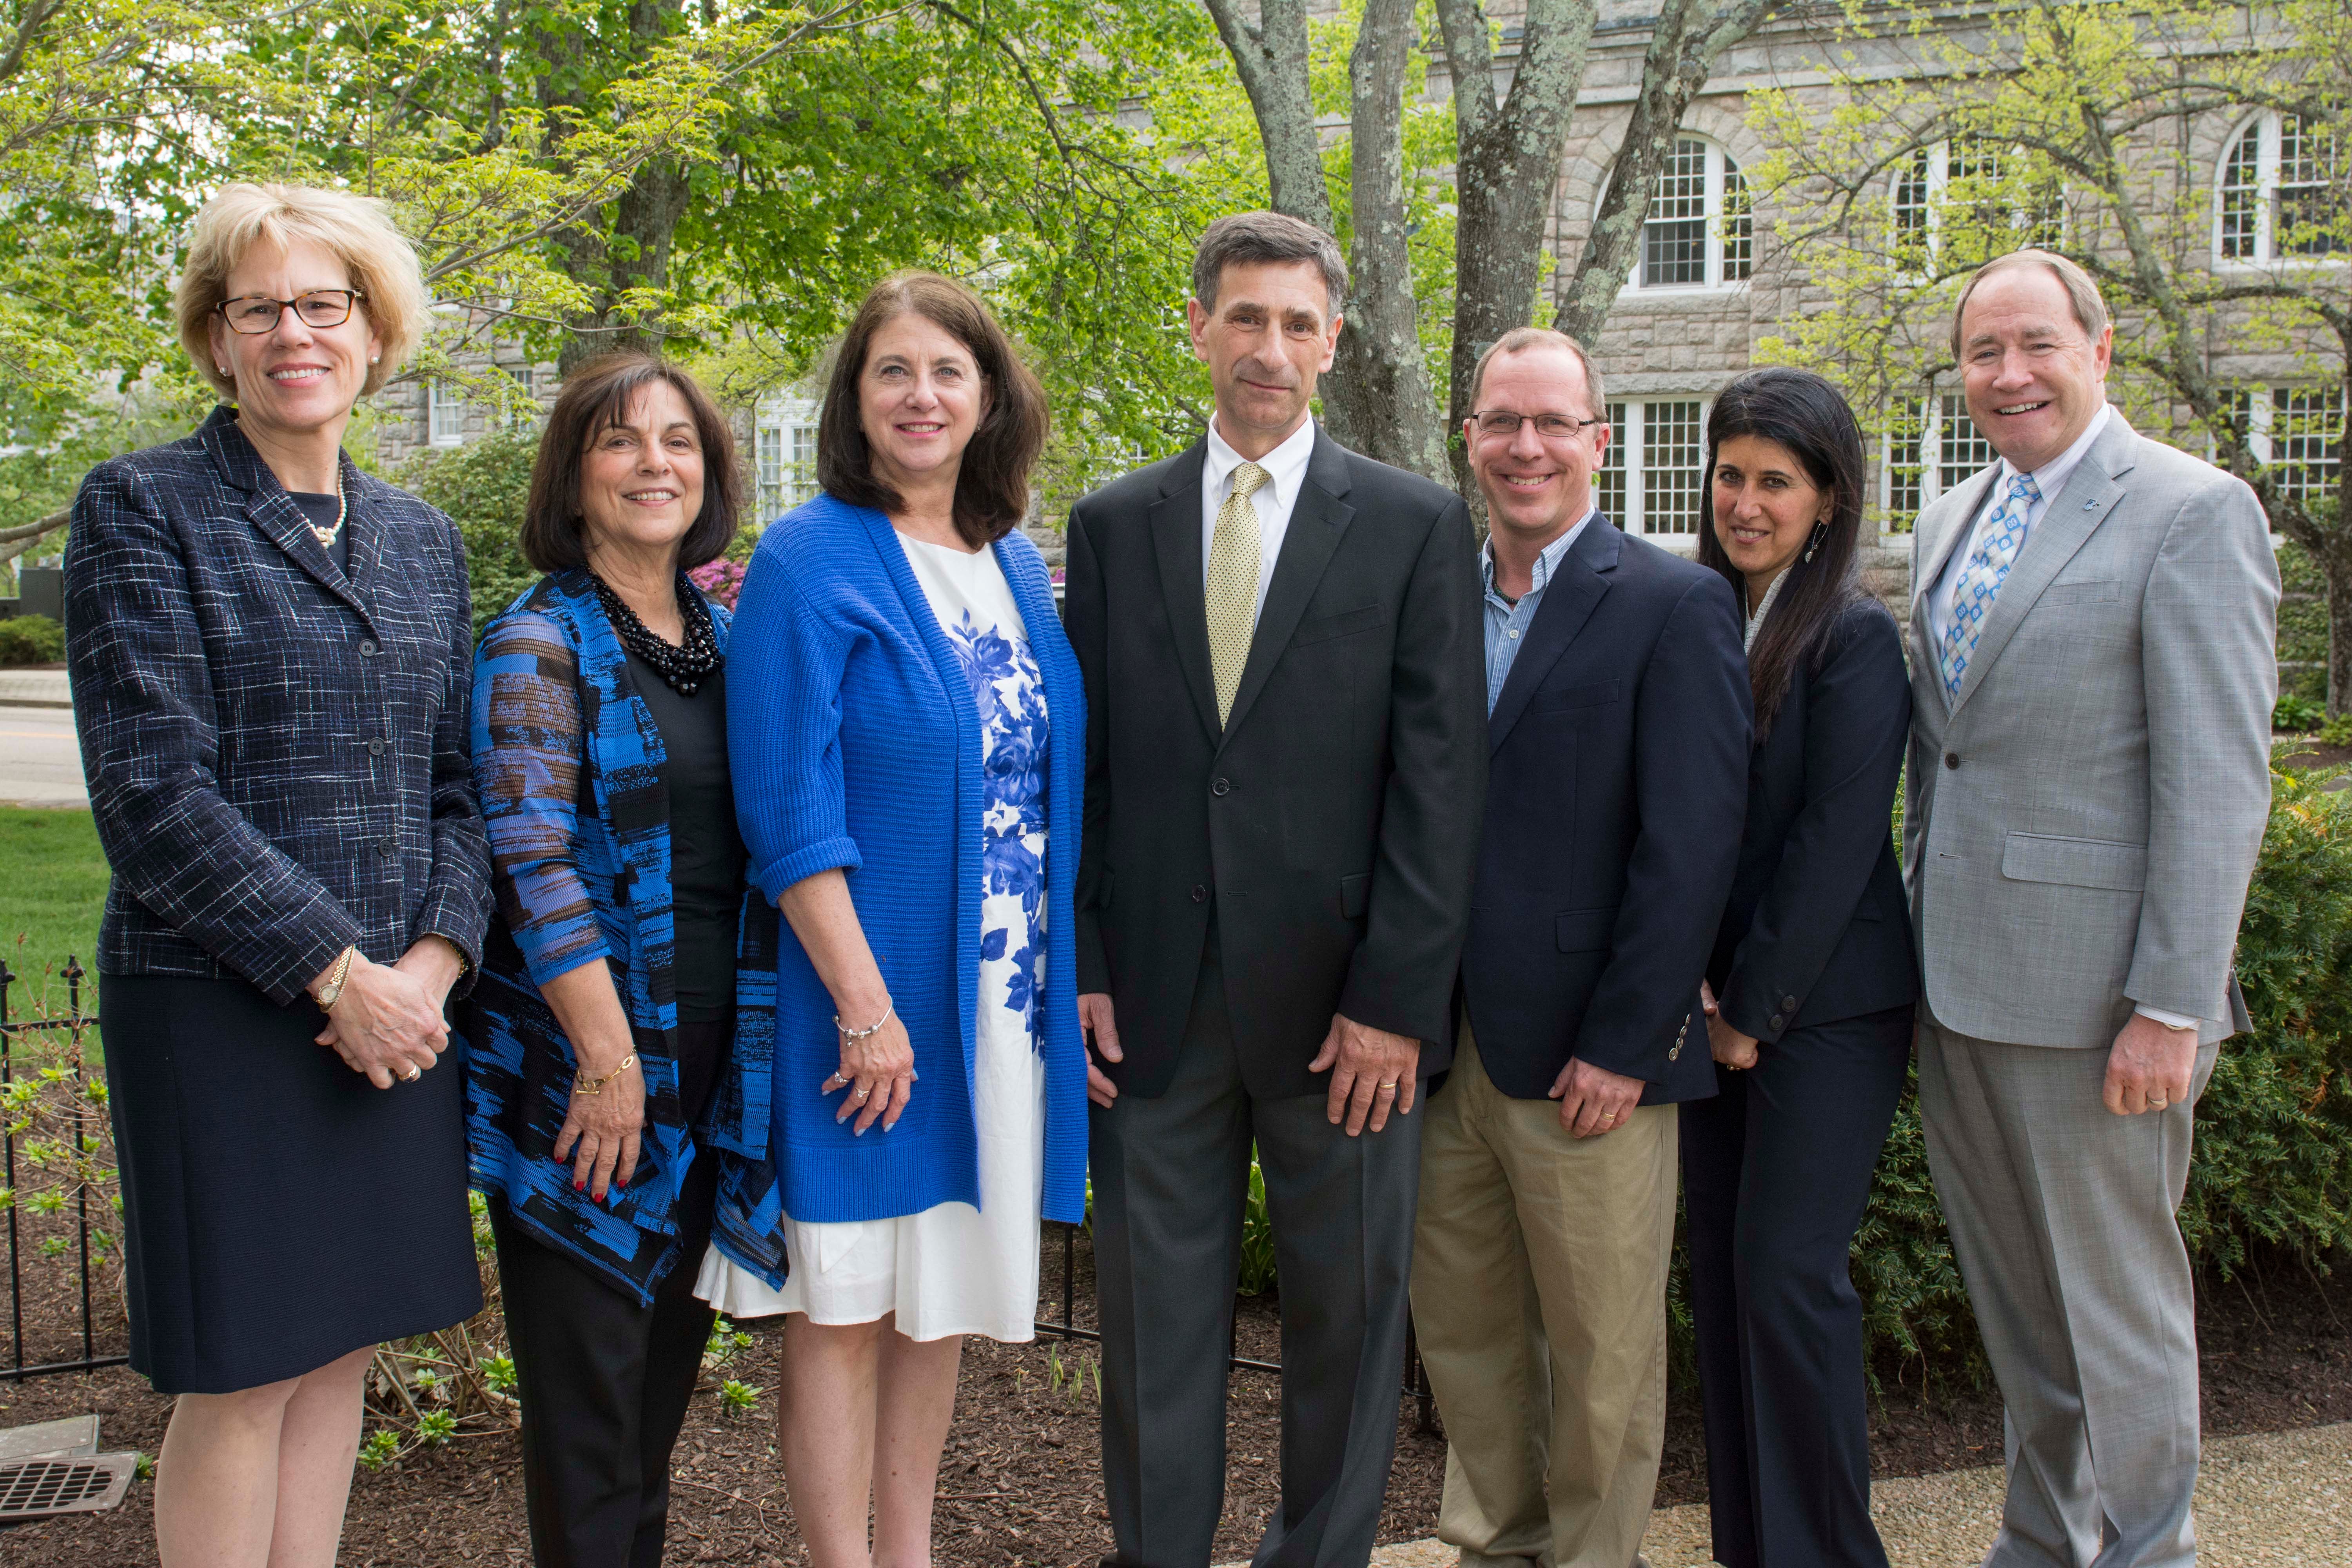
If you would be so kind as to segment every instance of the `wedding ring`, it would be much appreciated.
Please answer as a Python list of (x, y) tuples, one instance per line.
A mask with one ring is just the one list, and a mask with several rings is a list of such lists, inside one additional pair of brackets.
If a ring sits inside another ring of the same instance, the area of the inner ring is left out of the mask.
[(412, 1064), (407, 1072), (403, 1075), (404, 1081), (415, 1082), (421, 1078), (422, 1068)]
[(2159, 1098), (2151, 1098), (2148, 1102), (2151, 1109), (2159, 1110), (2166, 1109), (2169, 1103), (2168, 1099)]
[(861, 1087), (856, 1090), (854, 1098), (861, 1101), (866, 1100), (870, 1092), (868, 1089)]
[(1395, 1092), (1398, 1088), (1398, 1083), (1393, 1081), (1381, 1083), (1378, 1087), (1381, 1092)]

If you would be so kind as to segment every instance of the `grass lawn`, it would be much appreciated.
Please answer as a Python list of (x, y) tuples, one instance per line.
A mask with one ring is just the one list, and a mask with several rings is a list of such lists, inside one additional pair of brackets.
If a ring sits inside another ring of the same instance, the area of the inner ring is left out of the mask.
[[(22, 1018), (36, 1007), (41, 995), (44, 972), (53, 976), (74, 955), (94, 977), (97, 935), (109, 875), (88, 810), (0, 808), (0, 956), (21, 981), (11, 992), (10, 1016)], [(56, 1007), (64, 1007), (63, 986), (50, 980)], [(94, 1009), (94, 999), (85, 993), (84, 1009)]]

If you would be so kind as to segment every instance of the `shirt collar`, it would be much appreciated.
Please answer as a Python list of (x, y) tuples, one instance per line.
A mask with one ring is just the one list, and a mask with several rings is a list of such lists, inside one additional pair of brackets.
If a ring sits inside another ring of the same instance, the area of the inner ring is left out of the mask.
[[(2053, 500), (2086, 455), (2088, 450), (2113, 416), (2112, 407), (2104, 404), (2084, 430), (2065, 451), (2032, 473), (2039, 496), (2044, 503)], [(2020, 471), (2004, 457), (1995, 492), (1999, 494)]]
[[(1597, 501), (1586, 514), (1538, 553), (1531, 572), (1530, 595), (1540, 593), (1579, 536), (1598, 514)], [(1494, 595), (1494, 560), (1490, 535), (1479, 552), (1484, 590), (1489, 595)]]
[[(1273, 450), (1255, 460), (1266, 473), (1277, 494), (1288, 494), (1311, 458), (1317, 433), (1317, 423), (1311, 416)], [(1213, 495), (1222, 489), (1233, 470), (1246, 460), (1223, 439), (1213, 416), (1207, 433), (1207, 459), (1203, 477), (1204, 488)]]

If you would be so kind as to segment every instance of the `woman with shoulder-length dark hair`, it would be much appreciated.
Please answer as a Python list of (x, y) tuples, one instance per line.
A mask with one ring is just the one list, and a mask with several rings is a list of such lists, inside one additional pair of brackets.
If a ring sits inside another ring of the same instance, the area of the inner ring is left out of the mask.
[(1034, 1337), (1040, 1216), (1076, 1221), (1084, 1208), (1086, 1095), (1075, 995), (1074, 892), (1086, 727), (1080, 672), (1058, 623), (1043, 559), (1019, 529), (1048, 421), (1041, 387), (977, 295), (936, 274), (890, 278), (862, 303), (838, 352), (821, 415), (817, 496), (766, 530), (740, 598), (730, 710), (737, 800), (754, 884), (785, 918), (772, 967), (774, 1195), (740, 1230), (725, 1224), (700, 1289), (731, 1316), (785, 1312), (780, 1447), (794, 1516), (816, 1568), (929, 1562), (931, 1504), (965, 1333), (1021, 1342)]
[(546, 576), (485, 627), (475, 661), (473, 757), (492, 853), (498, 904), (476, 995), (468, 1100), (473, 1180), (489, 1197), (504, 1304), (521, 1397), (526, 1510), (539, 1568), (643, 1568), (660, 1562), (668, 1506), (670, 1461), (714, 1317), (692, 1291), (723, 1178), (719, 1149), (757, 1159), (767, 1133), (765, 1049), (736, 1047), (738, 936), (772, 944), (773, 915), (745, 905), (744, 847), (736, 828), (727, 742), (729, 617), (686, 578), (732, 542), (743, 508), (730, 425), (692, 377), (650, 354), (616, 353), (568, 375), (541, 435), (520, 544)]
[(1740, 860), (1706, 975), (1706, 1007), (1720, 1094), (1682, 1107), (1682, 1148), (1716, 1560), (1730, 1568), (1883, 1568), (1888, 1562), (1870, 1518), (1862, 1319), (1847, 1257), (1906, 1079), (1918, 980), (1890, 819), (1910, 717), (1910, 688), (1894, 618), (1856, 580), (1864, 449), (1853, 415), (1832, 384), (1810, 372), (1773, 368), (1745, 374), (1718, 395), (1707, 427), (1708, 520), (1697, 557), (1730, 580), (1745, 609), (1756, 731)]
[(71, 688), (95, 822), (112, 875), (100, 936), (108, 1076), (122, 1190), (132, 1366), (176, 1400), (158, 1465), (154, 1515), (163, 1564), (326, 1565), (334, 1560), (362, 1421), (362, 1378), (376, 1342), (449, 1327), (481, 1306), (464, 1187), (460, 1072), (433, 1072), (449, 1041), (444, 1001), (467, 984), (490, 908), (488, 858), (466, 755), (471, 613), (461, 538), (447, 516), (357, 468), (339, 447), (353, 410), (415, 350), (429, 302), (413, 250), (381, 204), (333, 190), (238, 184), (225, 186), (194, 218), (175, 302), (182, 342), (222, 402), (192, 437), (101, 463), (80, 487), (65, 564)]

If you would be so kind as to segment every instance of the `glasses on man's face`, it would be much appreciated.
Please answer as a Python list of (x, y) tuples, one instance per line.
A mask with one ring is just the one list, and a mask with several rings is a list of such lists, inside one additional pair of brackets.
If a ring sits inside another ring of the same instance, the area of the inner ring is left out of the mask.
[(226, 300), (215, 308), (233, 331), (245, 335), (261, 335), (276, 330), (284, 309), (292, 308), (304, 325), (320, 330), (340, 326), (349, 319), (355, 302), (364, 299), (363, 291), (349, 289), (310, 290), (289, 300), (260, 296), (246, 296)]
[(1582, 418), (1554, 413), (1528, 416), (1509, 411), (1492, 410), (1478, 412), (1472, 416), (1481, 436), (1504, 438), (1515, 437), (1524, 423), (1531, 419), (1539, 437), (1549, 440), (1568, 440), (1578, 437), (1588, 427), (1605, 425), (1607, 421), (1601, 418)]

